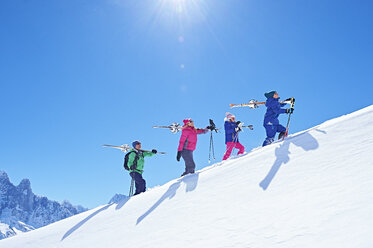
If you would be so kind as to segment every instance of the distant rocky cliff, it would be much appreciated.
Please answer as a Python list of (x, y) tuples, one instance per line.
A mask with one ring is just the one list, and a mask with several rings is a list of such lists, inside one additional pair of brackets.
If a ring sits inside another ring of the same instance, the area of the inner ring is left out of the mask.
[(60, 203), (50, 200), (46, 197), (35, 195), (32, 191), (30, 181), (24, 178), (18, 186), (13, 185), (10, 181), (8, 176), (4, 171), (0, 171), (0, 239), (15, 235), (20, 232), (26, 232), (49, 224), (74, 215), (86, 211), (87, 209), (80, 206), (74, 206), (67, 201)]

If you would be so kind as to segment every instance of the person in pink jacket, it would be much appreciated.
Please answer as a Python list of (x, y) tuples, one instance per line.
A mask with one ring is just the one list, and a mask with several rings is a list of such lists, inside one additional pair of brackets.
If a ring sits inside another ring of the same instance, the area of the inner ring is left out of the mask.
[(185, 163), (185, 172), (180, 176), (183, 176), (189, 174), (193, 174), (195, 171), (195, 166), (196, 168), (193, 158), (193, 151), (195, 150), (197, 142), (197, 134), (202, 134), (207, 133), (209, 129), (208, 128), (202, 129), (196, 129), (194, 126), (193, 120), (191, 119), (186, 119), (182, 121), (184, 124), (182, 128), (182, 132), (179, 143), (177, 155), (177, 161), (180, 161), (181, 156), (184, 159)]

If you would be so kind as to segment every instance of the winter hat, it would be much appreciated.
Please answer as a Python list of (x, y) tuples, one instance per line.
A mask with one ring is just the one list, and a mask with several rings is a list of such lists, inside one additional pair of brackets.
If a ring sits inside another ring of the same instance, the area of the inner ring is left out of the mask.
[(267, 99), (269, 98), (273, 98), (273, 97), (276, 92), (277, 91), (271, 91), (269, 92), (268, 92), (264, 94)]
[(136, 148), (136, 145), (141, 144), (141, 142), (137, 140), (133, 142), (132, 143), (133, 148)]
[(236, 116), (231, 113), (227, 112), (226, 113), (226, 118), (229, 119), (233, 117), (234, 117)]
[(184, 119), (183, 121), (184, 125), (186, 125), (193, 120), (190, 118), (187, 119)]

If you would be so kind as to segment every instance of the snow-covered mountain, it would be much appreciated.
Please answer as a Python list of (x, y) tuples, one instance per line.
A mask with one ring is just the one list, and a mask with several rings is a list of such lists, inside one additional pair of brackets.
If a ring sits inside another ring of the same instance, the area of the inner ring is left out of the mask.
[(274, 248), (328, 248), (332, 247), (345, 248), (368, 248), (373, 247), (373, 168), (373, 105), (354, 113), (331, 120), (308, 130), (292, 135), (283, 141), (261, 148), (257, 148), (241, 157), (235, 158), (206, 167), (192, 175), (179, 178), (134, 197), (124, 198), (117, 203), (113, 202), (33, 231), (0, 241), (0, 247), (15, 248), (48, 248), (52, 247), (67, 248), (85, 247), (96, 248), (118, 247), (155, 248), (193, 247), (236, 248), (248, 247), (257, 248), (269, 247)]
[(130, 197), (125, 195), (119, 194), (115, 194), (111, 199), (108, 204), (117, 203), (118, 203)]
[(87, 209), (80, 206), (74, 206), (67, 201), (65, 201), (61, 204), (55, 201), (48, 200), (48, 198), (35, 195), (32, 191), (29, 179), (23, 179), (18, 186), (12, 184), (8, 176), (4, 171), (0, 171), (0, 239), (15, 235), (21, 232), (26, 232), (49, 224), (82, 212), (86, 211)]

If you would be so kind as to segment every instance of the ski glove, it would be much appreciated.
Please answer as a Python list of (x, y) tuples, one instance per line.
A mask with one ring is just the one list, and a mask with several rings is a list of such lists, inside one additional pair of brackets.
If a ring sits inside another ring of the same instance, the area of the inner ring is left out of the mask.
[(254, 130), (253, 125), (248, 125), (247, 127), (251, 130), (253, 130), (253, 128)]
[(156, 151), (158, 150), (154, 149), (153, 148), (152, 153), (156, 154), (158, 152)]
[(177, 158), (176, 156), (177, 161), (180, 161), (181, 155), (181, 151), (178, 151), (177, 154)]
[(288, 114), (292, 114), (294, 112), (294, 108), (292, 107), (293, 108), (286, 109), (286, 113)]
[(210, 125), (206, 128), (212, 131), (216, 130), (215, 131), (217, 132), (216, 126), (212, 119), (209, 119)]
[(242, 131), (242, 128), (244, 123), (243, 123), (239, 121), (236, 122), (237, 126), (235, 129), (236, 132), (238, 132)]
[(215, 125), (209, 125), (211, 126), (207, 126), (206, 129), (208, 129), (212, 131), (217, 131), (217, 130)]

